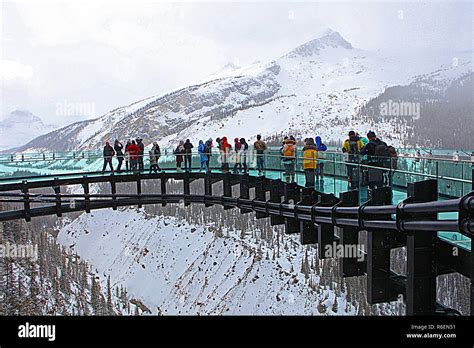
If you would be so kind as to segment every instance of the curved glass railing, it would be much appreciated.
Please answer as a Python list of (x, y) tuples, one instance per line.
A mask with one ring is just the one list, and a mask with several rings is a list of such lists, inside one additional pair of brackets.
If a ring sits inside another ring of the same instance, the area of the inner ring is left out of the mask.
[[(362, 156), (353, 156), (349, 158), (342, 153), (329, 151), (317, 153), (315, 189), (321, 192), (336, 194), (353, 189), (359, 189), (361, 203), (368, 199), (369, 187), (375, 177), (378, 181), (378, 186), (392, 186), (394, 205), (407, 197), (406, 190), (408, 183), (429, 179), (437, 179), (440, 199), (463, 196), (472, 190), (472, 163), (468, 161), (454, 161), (446, 159), (430, 158), (400, 157), (395, 161), (390, 159)], [(23, 177), (29, 180), (41, 180), (42, 176), (56, 175), (61, 176), (93, 175), (111, 175), (109, 168), (102, 174), (103, 158), (101, 151), (86, 151), (82, 152), (45, 153), (4, 155), (0, 155), (0, 184)], [(244, 162), (250, 175), (256, 176), (261, 175), (271, 178), (296, 183), (301, 186), (307, 185), (304, 167), (305, 160), (301, 149), (298, 150), (290, 166), (286, 166), (278, 148), (271, 148), (263, 155), (258, 155), (251, 149), (237, 155), (232, 151), (224, 156), (214, 149), (210, 157), (209, 166), (213, 172), (228, 170), (237, 173), (244, 173)], [(172, 149), (163, 149), (157, 163), (162, 171), (184, 171), (185, 165), (184, 155), (180, 170), (177, 166), (177, 158)], [(458, 233), (440, 232), (440, 237), (464, 248), (469, 248), (470, 239)], [(195, 152), (190, 155), (192, 172), (200, 170), (201, 164), (201, 156)], [(145, 173), (150, 171), (150, 156), (147, 152), (143, 157)], [(439, 219), (449, 219), (456, 218), (456, 213), (449, 214), (440, 214)], [(114, 176), (126, 173), (126, 160), (124, 159), (121, 172), (114, 172)], [(257, 161), (262, 161), (264, 170), (261, 174), (257, 169)], [(117, 169), (118, 161), (117, 157), (112, 157), (113, 169)]]
[[(362, 188), (366, 186), (367, 173), (374, 163), (383, 163), (383, 169), (384, 181), (388, 184), (388, 178), (395, 188), (406, 188), (408, 183), (432, 178), (439, 180), (439, 195), (449, 197), (459, 197), (471, 191), (472, 187), (472, 163), (468, 161), (456, 161), (445, 159), (432, 158), (398, 157), (397, 161), (392, 161), (355, 155), (350, 158), (339, 152), (327, 152), (318, 152), (318, 172), (322, 170), (324, 182), (319, 181), (322, 191), (336, 193), (347, 189), (348, 179), (358, 183), (351, 188)], [(50, 175), (99, 171), (102, 169), (103, 156), (100, 151), (83, 151), (79, 152), (29, 153), (9, 155), (0, 155), (0, 178), (15, 177), (34, 175)], [(263, 157), (264, 167), (270, 171), (284, 171), (285, 167), (278, 149), (270, 148)], [(160, 167), (168, 170), (175, 169), (176, 157), (171, 149), (163, 149), (159, 162)], [(299, 174), (295, 176), (295, 181), (302, 185), (304, 179), (303, 154), (300, 148), (297, 153), (295, 159), (295, 172)], [(257, 157), (253, 150), (249, 149), (245, 156), (249, 167), (253, 169), (257, 167)], [(216, 151), (212, 151), (210, 166), (214, 169), (220, 169), (221, 155)], [(199, 153), (192, 153), (192, 167), (197, 170), (200, 166)], [(231, 151), (227, 157), (230, 167), (234, 166), (237, 156)], [(144, 156), (145, 167), (149, 168), (149, 156), (146, 152)], [(116, 169), (118, 161), (114, 156), (113, 162)], [(266, 175), (277, 175), (270, 172)]]

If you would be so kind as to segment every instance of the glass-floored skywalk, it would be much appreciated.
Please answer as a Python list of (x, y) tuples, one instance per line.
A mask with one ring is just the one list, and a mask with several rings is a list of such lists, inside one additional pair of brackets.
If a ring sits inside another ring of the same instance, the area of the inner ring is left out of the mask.
[[(102, 172), (103, 159), (100, 151), (78, 151), (72, 152), (5, 154), (0, 154), (0, 185), (20, 182), (24, 180), (31, 181), (49, 180), (53, 177), (67, 178), (90, 177), (113, 175), (125, 175), (130, 173), (125, 171), (125, 160), (122, 167), (122, 172)], [(465, 160), (455, 161), (443, 158), (429, 158), (399, 157), (396, 163), (396, 169), (392, 163), (389, 168), (383, 169), (387, 184), (389, 175), (393, 176), (392, 186), (393, 190), (392, 204), (396, 204), (408, 197), (406, 191), (408, 183), (430, 179), (436, 179), (438, 183), (439, 200), (460, 197), (472, 191), (472, 162)], [(315, 190), (336, 195), (349, 190), (348, 177), (348, 166), (359, 172), (362, 179), (364, 172), (371, 168), (366, 158), (358, 158), (354, 163), (348, 163), (342, 154), (337, 152), (318, 152), (318, 163), (323, 165), (323, 178), (316, 181)], [(264, 155), (265, 177), (272, 179), (285, 179), (282, 159), (277, 148), (272, 148)], [(470, 239), (460, 233), (439, 231), (438, 237), (464, 249), (470, 249)], [(180, 170), (176, 168), (176, 158), (171, 149), (162, 149), (158, 163), (162, 171), (175, 172)], [(295, 182), (300, 186), (305, 187), (302, 153), (299, 149), (295, 162)], [(256, 156), (250, 148), (246, 155), (246, 161), (250, 169), (248, 173), (252, 176), (260, 175), (256, 170)], [(210, 166), (215, 173), (220, 172), (221, 164), (221, 157), (218, 152), (213, 152), (211, 157)], [(192, 153), (192, 171), (199, 171), (200, 165), (200, 154)], [(360, 203), (364, 203), (367, 198), (367, 187), (359, 180)], [(457, 213), (438, 213), (438, 219), (457, 219)], [(149, 158), (145, 150), (144, 162), (145, 166), (144, 173), (149, 171)], [(229, 167), (232, 172), (234, 161), (234, 157), (232, 153), (228, 157)], [(119, 164), (115, 156), (113, 161), (114, 169)]]

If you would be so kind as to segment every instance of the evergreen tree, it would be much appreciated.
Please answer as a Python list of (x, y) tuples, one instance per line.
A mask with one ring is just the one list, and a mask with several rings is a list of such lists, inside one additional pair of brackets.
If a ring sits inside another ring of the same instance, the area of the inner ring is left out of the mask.
[(336, 297), (335, 295), (334, 300), (332, 307), (332, 311), (335, 313), (339, 312), (338, 311), (338, 306), (337, 295)]
[(114, 315), (114, 308), (112, 300), (112, 292), (110, 282), (110, 275), (108, 275), (107, 282), (107, 315)]
[(42, 314), (39, 295), (40, 291), (39, 285), (37, 281), (36, 263), (32, 261), (31, 265), (30, 286), (29, 294), (30, 306), (29, 315), (40, 315)]
[(96, 314), (99, 312), (100, 306), (100, 302), (98, 286), (94, 276), (92, 273), (91, 278), (91, 303), (94, 314), (98, 315)]

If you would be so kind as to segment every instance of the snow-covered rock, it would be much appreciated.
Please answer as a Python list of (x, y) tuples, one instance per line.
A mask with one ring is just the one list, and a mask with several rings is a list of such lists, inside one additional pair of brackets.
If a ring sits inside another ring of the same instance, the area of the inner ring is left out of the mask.
[[(164, 216), (148, 216), (143, 210), (130, 209), (116, 211), (102, 210), (82, 215), (59, 230), (58, 241), (93, 264), (99, 275), (110, 275), (114, 282), (113, 286), (125, 286), (131, 295), (141, 298), (153, 314), (330, 314), (355, 314), (355, 306), (346, 303), (345, 295), (336, 297), (336, 292), (318, 285), (320, 276), (311, 273), (311, 281), (300, 271), (305, 252), (302, 246), (280, 249), (279, 257), (272, 258), (274, 250), (257, 242), (248, 235), (243, 238), (240, 232), (231, 228), (219, 232), (213, 224), (193, 225), (174, 217)], [(309, 258), (314, 257), (314, 250), (308, 250)], [(337, 312), (333, 312), (335, 299), (337, 303)], [(314, 286), (309, 286), (309, 280)]]

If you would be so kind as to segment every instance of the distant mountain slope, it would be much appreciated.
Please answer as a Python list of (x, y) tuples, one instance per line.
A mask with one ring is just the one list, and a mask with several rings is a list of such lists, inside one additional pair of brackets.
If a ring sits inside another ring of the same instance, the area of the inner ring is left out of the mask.
[[(452, 73), (452, 70), (441, 69), (433, 73), (417, 77), (411, 84), (387, 88), (383, 93), (372, 99), (359, 110), (357, 119), (369, 123), (384, 121), (393, 123), (397, 133), (405, 132), (408, 136), (406, 140), (406, 145), (420, 145), (449, 148), (474, 149), (474, 143), (471, 138), (474, 133), (474, 101), (473, 97), (474, 85), (474, 73), (468, 72), (447, 76), (446, 73)], [(392, 112), (384, 116), (381, 110), (380, 105), (391, 106)]]
[(56, 127), (49, 125), (45, 125), (41, 119), (41, 118), (25, 110), (15, 110), (9, 114), (9, 116), (0, 122), (0, 150), (14, 147), (22, 145), (38, 136), (39, 135), (53, 130)]
[[(213, 75), (211, 80), (176, 90), (161, 96), (152, 97), (116, 110), (94, 120), (79, 122), (37, 138), (23, 146), (18, 147), (15, 151), (94, 149), (101, 147), (106, 140), (134, 138), (141, 135), (147, 145), (156, 139), (164, 146), (175, 146), (178, 141), (188, 138), (195, 142), (211, 137), (226, 136), (231, 139), (235, 137), (253, 137), (259, 133), (268, 137), (290, 132), (302, 137), (319, 134), (326, 140), (340, 141), (352, 128), (363, 134), (373, 128), (383, 137), (389, 138), (395, 146), (412, 141), (413, 127), (401, 128), (394, 120), (374, 119), (369, 123), (361, 117), (358, 111), (373, 98), (384, 92), (387, 87), (410, 84), (419, 76), (439, 70), (440, 62), (446, 62), (446, 57), (437, 56), (426, 60), (410, 54), (405, 62), (396, 57), (362, 50), (354, 47), (335, 31), (328, 30), (324, 35), (301, 45), (279, 58), (267, 64), (255, 64), (247, 68), (232, 66), (225, 67), (223, 72)], [(445, 73), (439, 76), (441, 85), (443, 79), (472, 70), (469, 56), (459, 56), (459, 67), (447, 67)]]

